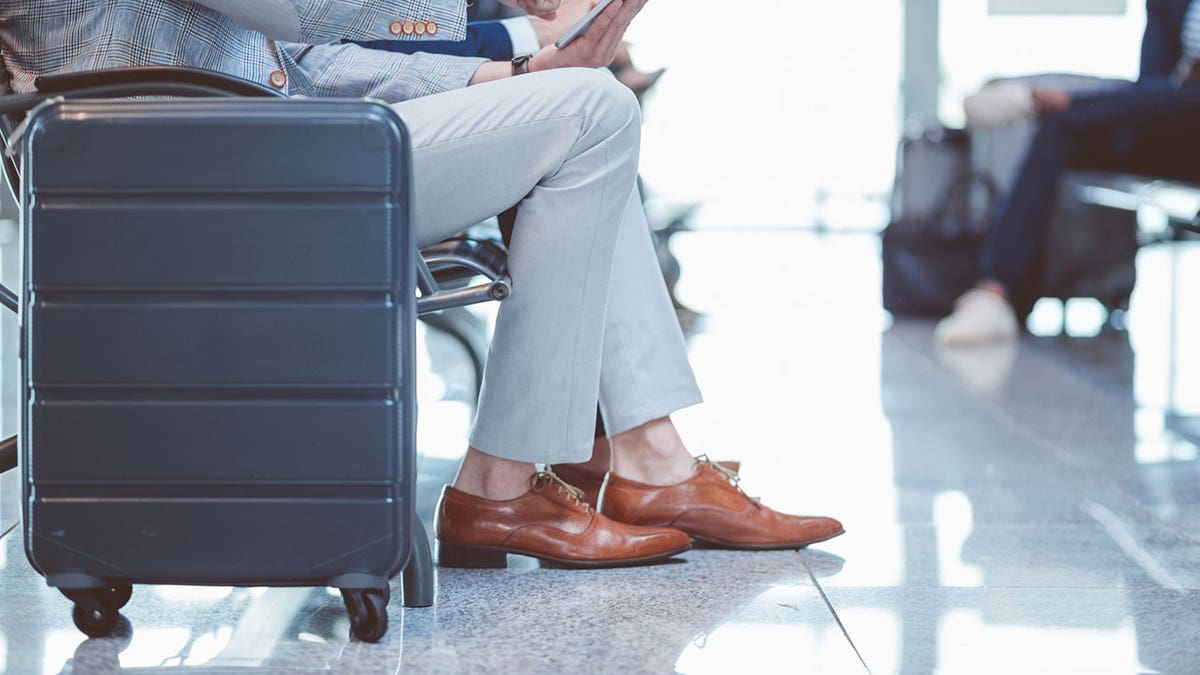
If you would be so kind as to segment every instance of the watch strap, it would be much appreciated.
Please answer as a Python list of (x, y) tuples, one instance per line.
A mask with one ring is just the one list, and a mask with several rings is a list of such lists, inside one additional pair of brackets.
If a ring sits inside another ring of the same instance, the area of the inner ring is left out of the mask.
[(524, 55), (518, 56), (512, 59), (512, 75), (515, 76), (526, 74), (529, 72), (529, 63), (532, 58), (532, 55)]

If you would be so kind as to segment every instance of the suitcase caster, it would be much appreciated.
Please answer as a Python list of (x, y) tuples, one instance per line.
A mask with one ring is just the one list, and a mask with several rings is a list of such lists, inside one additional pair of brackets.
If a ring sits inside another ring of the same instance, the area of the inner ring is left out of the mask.
[(72, 615), (75, 624), (80, 631), (92, 638), (106, 637), (112, 633), (120, 619), (119, 611), (128, 603), (132, 594), (132, 586), (128, 584), (111, 584), (105, 587), (94, 589), (61, 589), (62, 593), (75, 604)]
[(73, 620), (78, 629), (91, 638), (110, 636), (120, 619), (119, 611), (130, 601), (132, 594), (131, 584), (113, 583), (103, 588), (83, 589), (60, 589), (63, 594), (74, 603)]
[(386, 586), (379, 589), (341, 589), (343, 600), (349, 615), (353, 635), (365, 642), (377, 642), (386, 634), (388, 626), (387, 605), (390, 598), (390, 589)]
[(120, 616), (118, 611), (114, 608), (95, 603), (77, 603), (74, 608), (72, 616), (75, 624), (83, 633), (93, 638), (105, 637), (111, 634), (118, 622)]

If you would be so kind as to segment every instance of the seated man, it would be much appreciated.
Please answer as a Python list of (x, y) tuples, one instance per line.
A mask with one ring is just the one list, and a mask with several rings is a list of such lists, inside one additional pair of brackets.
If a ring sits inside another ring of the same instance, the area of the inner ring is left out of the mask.
[[(414, 225), (419, 246), (437, 242), (516, 204), (518, 212), (508, 259), (514, 291), (500, 310), (467, 455), (439, 507), (437, 528), (444, 563), (477, 564), (509, 551), (578, 566), (613, 565), (661, 559), (689, 548), (689, 535), (749, 547), (798, 547), (838, 535), (843, 529), (835, 519), (779, 515), (745, 496), (726, 472), (690, 456), (668, 415), (701, 400), (635, 193), (640, 121), (634, 96), (597, 68), (610, 63), (626, 28), (646, 0), (617, 0), (584, 36), (562, 51), (551, 46), (513, 63), (419, 53), (408, 55), (328, 42), (340, 40), (463, 38), (465, 18), (464, 0), (273, 0), (252, 5), (235, 0), (90, 0), (65, 5), (59, 0), (28, 0), (7, 5), (0, 27), (0, 51), (11, 70), (10, 87), (28, 92), (39, 75), (119, 66), (180, 65), (215, 70), (307, 96), (369, 96), (392, 102), (409, 129), (413, 145)], [(597, 401), (612, 437), (612, 468), (628, 487), (616, 521), (598, 513), (551, 471), (538, 471), (535, 463), (581, 462), (591, 457)], [(505, 0), (539, 14), (553, 12), (559, 0)]]
[(1037, 293), (1040, 258), (1060, 176), (1070, 168), (1090, 168), (1200, 181), (1200, 125), (1200, 84), (1195, 77), (1200, 59), (1200, 3), (1195, 0), (1148, 0), (1139, 79), (1132, 87), (1071, 98), (1064, 92), (1041, 90), (1032, 94), (1041, 115), (1039, 126), (1012, 190), (998, 210), (980, 256), (982, 280), (958, 300), (953, 313), (938, 324), (936, 337), (947, 344), (963, 344), (1015, 338), (1018, 328), (1013, 306), (1032, 300)]

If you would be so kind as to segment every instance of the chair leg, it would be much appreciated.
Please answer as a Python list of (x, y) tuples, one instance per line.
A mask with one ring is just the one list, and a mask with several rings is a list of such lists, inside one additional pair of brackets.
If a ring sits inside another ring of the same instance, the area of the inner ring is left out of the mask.
[(412, 524), (410, 530), (412, 541), (410, 559), (403, 572), (403, 598), (405, 607), (428, 607), (434, 604), (434, 570), (430, 545), (423, 523), (415, 511), (411, 514)]
[(18, 463), (18, 452), (17, 437), (15, 436), (0, 442), (0, 474), (16, 468)]

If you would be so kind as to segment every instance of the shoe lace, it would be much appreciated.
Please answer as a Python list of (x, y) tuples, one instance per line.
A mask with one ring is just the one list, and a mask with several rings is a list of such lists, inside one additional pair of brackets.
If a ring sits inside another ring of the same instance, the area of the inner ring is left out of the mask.
[(534, 475), (532, 489), (540, 492), (548, 486), (553, 486), (557, 492), (565, 495), (589, 514), (591, 513), (591, 507), (586, 501), (586, 495), (582, 490), (568, 483), (551, 470), (547, 468)]
[(705, 453), (696, 458), (699, 463), (715, 471), (725, 479), (740, 493), (754, 504), (758, 508), (762, 508), (761, 499), (757, 497), (752, 497), (747, 494), (740, 485), (740, 475), (736, 472), (727, 468), (712, 460)]

